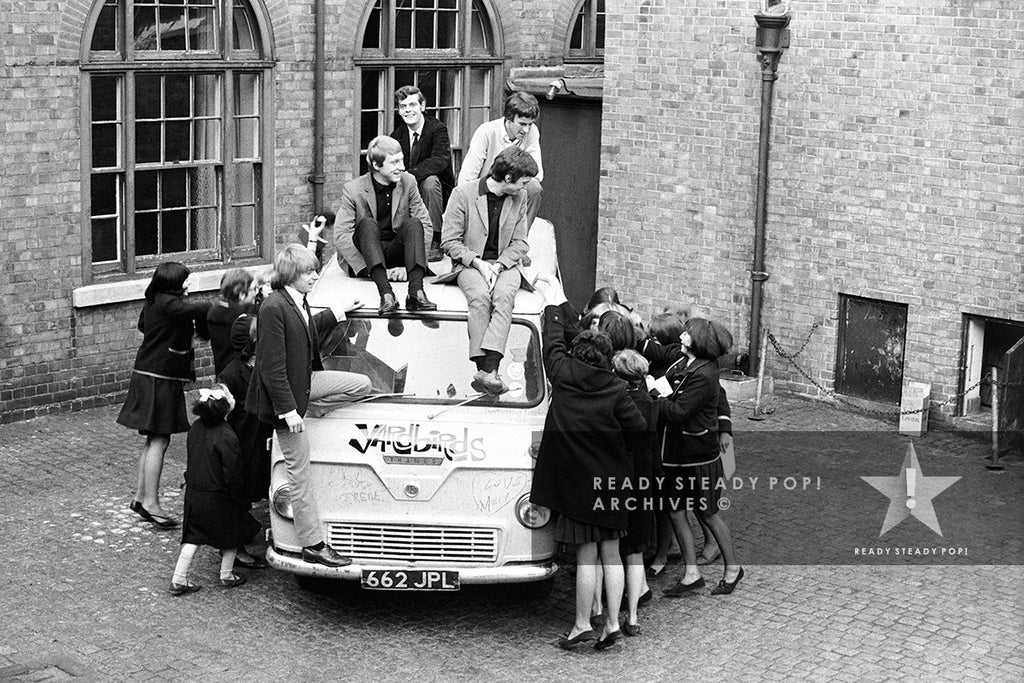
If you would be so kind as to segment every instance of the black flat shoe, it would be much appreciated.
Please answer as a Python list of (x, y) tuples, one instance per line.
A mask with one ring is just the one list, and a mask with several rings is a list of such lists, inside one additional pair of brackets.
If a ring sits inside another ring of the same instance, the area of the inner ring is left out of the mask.
[(664, 572), (668, 565), (661, 565), (658, 569), (653, 565), (646, 567), (645, 571), (647, 578), (655, 578), (659, 576)]
[(639, 597), (637, 604), (638, 606), (642, 606), (648, 602), (653, 598), (653, 590), (649, 589)]
[(179, 522), (172, 517), (162, 515), (158, 515), (148, 512), (139, 501), (133, 501), (129, 508), (140, 516), (144, 520), (149, 522), (160, 528), (167, 529), (171, 529), (177, 527)]
[(702, 577), (697, 580), (688, 584), (683, 583), (681, 580), (674, 586), (662, 592), (665, 597), (679, 597), (691, 591), (704, 587), (706, 583), (705, 579)]
[(620, 641), (625, 637), (621, 629), (608, 634), (604, 637), (597, 640), (594, 646), (595, 650), (602, 651), (610, 648)]
[(629, 637), (634, 637), (640, 635), (641, 629), (639, 624), (635, 624), (623, 623), (621, 626), (621, 630)]
[(420, 290), (413, 294), (406, 297), (406, 309), (410, 311), (437, 311), (436, 304), (428, 300), (424, 291)]
[(184, 584), (179, 584), (172, 581), (169, 588), (170, 593), (175, 596), (180, 596), (196, 592), (201, 590), (202, 586), (188, 582)]
[(233, 588), (245, 584), (248, 578), (244, 576), (238, 576), (233, 574), (230, 579), (221, 578), (219, 581), (221, 586), (225, 588)]
[(714, 553), (711, 557), (709, 557), (703, 554), (698, 558), (697, 563), (698, 566), (705, 566), (713, 563), (718, 560), (721, 556), (721, 551), (719, 550)]
[(744, 569), (741, 567), (735, 579), (731, 582), (726, 582), (724, 577), (711, 592), (712, 595), (724, 595), (731, 594), (735, 589), (737, 585), (744, 576)]
[(265, 559), (258, 557), (254, 557), (252, 561), (247, 561), (236, 558), (234, 562), (234, 566), (237, 567), (251, 570), (268, 568), (269, 566)]
[(592, 630), (584, 631), (572, 638), (569, 638), (567, 634), (561, 637), (558, 642), (558, 646), (562, 649), (567, 650), (571, 650), (580, 644), (594, 639), (596, 633)]

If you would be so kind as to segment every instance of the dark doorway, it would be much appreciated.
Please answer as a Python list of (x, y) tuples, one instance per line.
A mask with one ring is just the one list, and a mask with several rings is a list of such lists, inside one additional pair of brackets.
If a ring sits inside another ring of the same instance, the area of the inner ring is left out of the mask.
[(595, 288), (601, 137), (601, 100), (566, 97), (557, 97), (552, 101), (541, 100), (541, 117), (539, 121), (544, 172), (544, 199), (539, 215), (554, 223), (559, 267), (565, 292), (569, 300), (578, 308), (584, 306)]
[(908, 307), (904, 304), (840, 295), (838, 347), (836, 369), (836, 392), (877, 402), (899, 405), (901, 399), (903, 376), (903, 368)]

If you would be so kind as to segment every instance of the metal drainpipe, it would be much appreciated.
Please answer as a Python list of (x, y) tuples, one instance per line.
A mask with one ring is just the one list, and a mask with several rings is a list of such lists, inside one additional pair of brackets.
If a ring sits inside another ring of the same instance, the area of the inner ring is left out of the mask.
[(315, 0), (314, 88), (313, 139), (313, 171), (307, 178), (313, 187), (313, 205), (314, 215), (323, 211), (323, 188), (326, 178), (324, 172), (325, 109), (325, 0)]
[(783, 51), (789, 46), (789, 15), (769, 15), (758, 13), (754, 16), (758, 24), (756, 42), (760, 55), (762, 83), (757, 188), (755, 211), (754, 257), (752, 270), (751, 311), (748, 345), (749, 368), (753, 371), (759, 367), (763, 284), (768, 278), (765, 266), (767, 200), (769, 173), (769, 155), (774, 82), (777, 78), (778, 63)]

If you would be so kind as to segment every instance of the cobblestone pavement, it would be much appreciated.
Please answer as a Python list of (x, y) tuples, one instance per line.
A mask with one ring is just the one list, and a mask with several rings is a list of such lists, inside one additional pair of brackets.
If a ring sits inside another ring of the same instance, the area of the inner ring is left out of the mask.
[[(999, 475), (984, 469), (985, 442), (956, 433), (933, 432), (914, 442), (923, 476), (956, 475), (962, 478), (934, 501), (942, 537), (912, 518), (878, 538), (888, 500), (858, 477), (899, 475), (908, 441), (889, 424), (798, 399), (775, 399), (773, 415), (761, 423), (745, 420), (750, 406), (736, 406), (738, 477), (759, 476), (759, 484), (727, 492), (735, 504), (727, 514), (747, 576), (732, 596), (693, 595), (673, 601), (659, 595), (682, 571), (677, 564), (653, 582), (657, 597), (641, 611), (642, 634), (607, 652), (559, 650), (554, 641), (570, 624), (573, 605), (572, 567), (559, 572), (552, 596), (540, 601), (526, 599), (503, 587), (469, 587), (455, 594), (388, 594), (346, 588), (325, 593), (302, 591), (288, 575), (271, 570), (251, 572), (249, 584), (230, 591), (217, 588), (216, 551), (201, 549), (193, 565), (194, 578), (207, 587), (195, 595), (175, 599), (166, 592), (179, 541), (177, 532), (156, 531), (127, 510), (141, 438), (115, 424), (116, 406), (0, 426), (0, 533), (3, 539), (0, 644), (0, 680), (287, 680), (617, 680), (1024, 680), (1024, 514), (1024, 462), (1015, 455)], [(168, 510), (180, 515), (182, 502), (174, 487), (184, 466), (184, 437), (174, 436), (163, 476)], [(867, 556), (857, 550), (934, 548), (937, 555)], [(811, 478), (811, 488), (766, 487), (769, 476)], [(711, 586), (721, 577), (721, 563), (704, 569)], [(937, 556), (942, 548), (964, 548), (967, 556)]]

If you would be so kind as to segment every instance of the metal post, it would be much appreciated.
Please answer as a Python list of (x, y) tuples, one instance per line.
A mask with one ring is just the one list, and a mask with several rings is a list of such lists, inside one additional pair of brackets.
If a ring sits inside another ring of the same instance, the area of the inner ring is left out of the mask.
[(763, 283), (769, 278), (765, 268), (765, 254), (769, 156), (774, 83), (777, 78), (777, 69), (782, 53), (789, 45), (789, 15), (757, 13), (754, 17), (758, 25), (756, 43), (760, 56), (762, 84), (758, 157), (758, 168), (755, 216), (754, 258), (751, 273), (752, 286), (750, 327), (748, 336), (750, 367), (758, 367), (760, 351), (758, 345), (761, 335), (761, 322)]
[(991, 372), (991, 410), (992, 426), (991, 424), (992, 448), (990, 462), (986, 467), (990, 470), (1003, 470), (1004, 466), (999, 463), (1000, 455), (999, 430), (1000, 410), (999, 383), (999, 375), (997, 367), (992, 367)]

